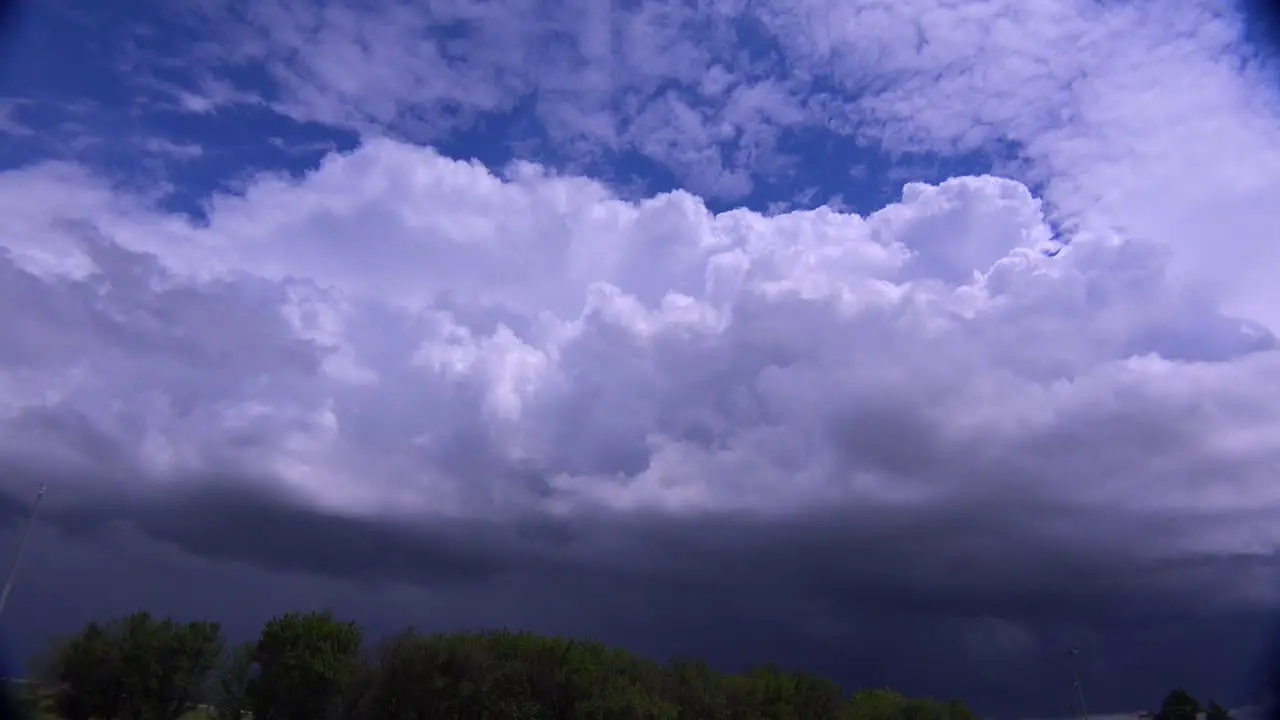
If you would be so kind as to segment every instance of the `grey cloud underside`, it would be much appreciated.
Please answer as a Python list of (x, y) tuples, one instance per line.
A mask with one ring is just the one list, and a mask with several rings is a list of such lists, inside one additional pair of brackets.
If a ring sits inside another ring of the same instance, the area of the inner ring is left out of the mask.
[[(800, 510), (781, 517), (705, 512), (684, 519), (638, 514), (556, 520), (534, 514), (492, 521), (423, 517), (415, 521), (347, 517), (317, 509), (279, 490), (272, 478), (230, 475), (167, 479), (171, 488), (137, 488), (130, 483), (127, 464), (117, 464), (115, 478), (80, 463), (60, 473), (29, 458), (21, 464), (5, 462), (3, 475), (9, 488), (51, 482), (52, 490), (43, 512), (44, 522), (90, 543), (121, 531), (136, 532), (196, 556), (338, 579), (442, 587), (489, 586), (511, 576), (611, 579), (659, 593), (727, 598), (743, 614), (786, 612), (775, 591), (784, 587), (791, 600), (781, 602), (807, 621), (838, 627), (860, 613), (962, 619), (989, 616), (1033, 624), (1074, 622), (1102, 628), (1162, 617), (1175, 621), (1232, 611), (1241, 582), (1263, 580), (1277, 569), (1269, 556), (1158, 557), (1162, 540), (1180, 538), (1197, 525), (1241, 523), (1241, 513), (1200, 512), (1172, 517), (1136, 517), (1120, 509), (1110, 514), (1016, 491), (1021, 484), (987, 484), (982, 492), (959, 494), (944, 504), (921, 508), (843, 507)], [(865, 418), (878, 432), (857, 432), (846, 424), (848, 458), (859, 468), (909, 478), (964, 483), (966, 473), (1032, 472), (1040, 465), (1067, 462), (1045, 452), (1072, 438), (1052, 437), (1023, 464), (1005, 457), (989, 466), (973, 466), (957, 455), (930, 449), (917, 421), (880, 411)], [(100, 437), (91, 443), (82, 417), (79, 423), (41, 424), (43, 446), (90, 446), (96, 463), (129, 455)], [(1146, 438), (1116, 437), (1117, 447), (1140, 453), (1160, 452), (1161, 443), (1187, 442), (1188, 432), (1177, 426), (1145, 431)], [(24, 500), (6, 492), (1, 503), (10, 522), (20, 515)], [(12, 424), (6, 425), (8, 439), (23, 439)]]
[[(1264, 582), (1276, 569), (1269, 555), (1190, 556), (1178, 551), (1162, 557), (1161, 542), (1181, 538), (1197, 526), (1250, 522), (1239, 512), (1137, 517), (1120, 509), (1110, 513), (1020, 491), (1021, 483), (990, 484), (932, 506), (895, 508), (847, 506), (799, 510), (777, 518), (735, 513), (702, 513), (681, 519), (651, 513), (558, 519), (532, 514), (488, 521), (425, 517), (413, 521), (347, 517), (309, 507), (304, 499), (287, 495), (272, 478), (230, 475), (166, 479), (170, 487), (135, 487), (126, 464), (117, 464), (115, 478), (82, 464), (73, 475), (28, 460), (4, 465), (8, 487), (53, 484), (43, 521), (86, 541), (123, 528), (178, 547), (195, 556), (350, 580), (412, 583), (431, 587), (484, 584), (512, 575), (615, 577), (650, 588), (732, 596), (740, 609), (759, 598), (761, 613), (776, 601), (769, 589), (786, 588), (797, 594), (809, 615), (838, 621), (853, 610), (962, 619), (989, 615), (1020, 622), (1051, 623), (1067, 618), (1081, 623), (1110, 625), (1163, 615), (1173, 619), (1231, 611), (1242, 582)], [(927, 447), (927, 435), (882, 411), (867, 418), (878, 429), (894, 428), (896, 433), (849, 433), (848, 456), (862, 469), (923, 481), (965, 483), (967, 473), (1032, 472), (1038, 465), (1067, 462), (1046, 453), (1053, 445), (1032, 449), (1033, 464), (1004, 458), (984, 467)], [(42, 424), (44, 446), (92, 446), (95, 461), (129, 456), (100, 437), (90, 444), (81, 423)], [(1163, 433), (1147, 427), (1144, 438), (1117, 437), (1116, 446), (1138, 453), (1160, 453), (1160, 443), (1188, 442), (1185, 428), (1167, 427)], [(23, 499), (6, 493), (3, 505), (10, 520), (20, 515)], [(895, 453), (893, 442), (911, 445)], [(1069, 436), (1050, 440), (1070, 444)]]
[(194, 556), (254, 565), (275, 571), (312, 573), (345, 580), (453, 583), (478, 582), (536, 559), (536, 553), (517, 544), (536, 539), (534, 530), (509, 534), (485, 522), (425, 522), (414, 528), (366, 519), (347, 518), (304, 508), (296, 502), (247, 485), (237, 490), (238, 482), (227, 477), (193, 481), (195, 486), (146, 498), (121, 498), (125, 493), (103, 493), (90, 504), (83, 504), (84, 490), (71, 483), (54, 484), (54, 489), (82, 496), (69, 504), (51, 501), (42, 514), (44, 522), (83, 540), (123, 530), (142, 534), (160, 542), (169, 543)]
[[(19, 590), (19, 603), (52, 583), (60, 592), (101, 593), (93, 581), (112, 588), (98, 612), (130, 609), (130, 602), (182, 615), (217, 611), (233, 631), (245, 632), (288, 597), (351, 612), (376, 634), (408, 621), (427, 628), (515, 626), (590, 635), (659, 655), (676, 654), (706, 658), (724, 667), (770, 661), (832, 674), (843, 682), (962, 697), (999, 714), (1045, 712), (1047, 699), (1067, 694), (1062, 647), (1083, 646), (1091, 698), (1098, 708), (1124, 709), (1136, 694), (1154, 697), (1190, 672), (1230, 702), (1251, 699), (1272, 619), (1262, 611), (1210, 615), (1186, 597), (1188, 584), (1211, 592), (1222, 587), (1221, 567), (1173, 568), (1108, 560), (1104, 550), (1076, 553), (1039, 549), (1021, 530), (1013, 543), (1002, 537), (1001, 507), (958, 523), (901, 518), (799, 517), (786, 522), (704, 517), (698, 523), (615, 517), (557, 533), (554, 542), (516, 528), (396, 527), (336, 519), (263, 498), (260, 493), (214, 490), (129, 506), (73, 507), (64, 499), (70, 484), (63, 479), (55, 488), (32, 554), (47, 569)], [(157, 548), (156, 543), (208, 558), (183, 560)], [(64, 620), (85, 616), (86, 606), (67, 606)], [(328, 586), (305, 577), (334, 577), (343, 584)], [(94, 547), (91, 565), (76, 558)], [(268, 576), (247, 568), (246, 563), (272, 571)], [(54, 599), (46, 612), (67, 603)]]
[[(1271, 557), (1134, 559), (1115, 550), (1185, 529), (1167, 521), (1082, 517), (1068, 510), (982, 502), (925, 513), (879, 512), (870, 517), (851, 508), (804, 512), (781, 520), (719, 515), (691, 518), (616, 516), (558, 522), (537, 518), (491, 522), (423, 518), (410, 524), (335, 516), (222, 478), (145, 498), (127, 498), (127, 491), (91, 493), (64, 478), (53, 482), (53, 493), (78, 498), (47, 501), (41, 521), (73, 537), (89, 540), (122, 532), (139, 533), (199, 557), (338, 579), (448, 587), (482, 584), (513, 575), (612, 576), (652, 588), (738, 595), (740, 608), (780, 587), (796, 593), (817, 617), (839, 618), (852, 610), (961, 619), (990, 615), (1018, 622), (1051, 623), (1066, 617), (1081, 623), (1112, 624), (1162, 616), (1172, 619), (1217, 614), (1231, 584), (1251, 575), (1272, 575), (1277, 569)], [(1049, 512), (1062, 524), (1089, 522), (1093, 538), (1065, 542), (1040, 528)], [(23, 499), (7, 495), (4, 502), (10, 522), (19, 516)], [(45, 477), (8, 468), (10, 477)]]

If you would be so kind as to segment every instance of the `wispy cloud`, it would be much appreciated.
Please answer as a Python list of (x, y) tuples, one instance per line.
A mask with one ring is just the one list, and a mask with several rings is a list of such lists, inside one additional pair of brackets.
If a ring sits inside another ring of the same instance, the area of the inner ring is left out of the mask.
[(23, 136), (34, 134), (34, 129), (17, 118), (18, 112), (24, 103), (21, 99), (6, 99), (0, 103), (0, 132), (10, 135)]
[(192, 143), (176, 143), (163, 138), (148, 138), (143, 144), (146, 150), (150, 153), (166, 156), (179, 160), (199, 158), (203, 154), (203, 149), (200, 145)]

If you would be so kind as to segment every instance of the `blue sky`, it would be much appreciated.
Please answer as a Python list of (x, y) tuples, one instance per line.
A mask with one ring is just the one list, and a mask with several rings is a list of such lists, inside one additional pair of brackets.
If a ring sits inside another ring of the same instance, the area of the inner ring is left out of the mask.
[[(294, 121), (262, 107), (242, 105), (207, 114), (176, 112), (171, 96), (147, 85), (163, 76), (140, 78), (129, 74), (130, 46), (138, 41), (162, 54), (177, 54), (192, 35), (145, 3), (132, 6), (94, 5), (69, 11), (54, 3), (28, 6), (8, 46), (2, 81), (9, 122), (34, 132), (7, 133), (0, 149), (6, 168), (48, 159), (71, 160), (87, 164), (115, 180), (149, 190), (166, 183), (164, 202), (176, 211), (200, 215), (202, 201), (214, 192), (227, 189), (258, 171), (305, 172), (333, 149), (349, 150), (357, 143), (357, 135), (343, 129)], [(140, 26), (156, 34), (148, 38), (136, 39)], [(264, 78), (262, 92), (271, 92)], [(177, 71), (178, 82), (189, 80)]]
[[(0, 150), (6, 168), (52, 157), (75, 159), (127, 183), (168, 182), (173, 186), (164, 200), (172, 209), (201, 216), (201, 200), (260, 171), (306, 172), (331, 150), (351, 150), (361, 135), (350, 127), (287, 117), (268, 105), (281, 96), (278, 85), (262, 67), (229, 67), (219, 79), (256, 98), (201, 113), (181, 111), (179, 93), (200, 92), (205, 73), (191, 71), (182, 58), (193, 42), (207, 41), (190, 22), (150, 3), (75, 7), (63, 2), (28, 8), (23, 26), (10, 43), (2, 88), (9, 123), (41, 131), (34, 134), (5, 134)], [(585, 172), (637, 197), (688, 187), (707, 195), (708, 206), (716, 211), (742, 207), (765, 211), (815, 207), (828, 203), (867, 213), (898, 197), (903, 181), (937, 182), (955, 175), (987, 173), (1015, 158), (1011, 148), (995, 142), (957, 155), (886, 147), (873, 139), (856, 137), (856, 126), (838, 132), (803, 121), (771, 131), (764, 151), (752, 156), (751, 140), (730, 138), (710, 149), (723, 163), (709, 172), (667, 155), (661, 146), (565, 143), (562, 130), (546, 121), (548, 103), (527, 92), (493, 109), (467, 110), (464, 121), (435, 121), (424, 130), (407, 117), (382, 130), (432, 145), (451, 158), (476, 159), (497, 172), (517, 158), (572, 172)], [(744, 53), (760, 77), (784, 78), (789, 70), (777, 41), (747, 18), (734, 23), (734, 53)], [(700, 97), (676, 82), (654, 85), (649, 101), (670, 94), (696, 104)], [(432, 32), (435, 38), (466, 35), (447, 25)], [(451, 110), (430, 107), (430, 114)]]
[[(11, 608), (17, 646), (29, 648), (87, 618), (136, 609), (216, 617), (241, 630), (279, 610), (329, 604), (381, 631), (408, 622), (441, 628), (505, 625), (598, 637), (649, 653), (703, 656), (725, 667), (766, 660), (831, 673), (843, 682), (967, 699), (994, 717), (1041, 717), (1060, 711), (1062, 648), (1077, 647), (1096, 707), (1119, 712), (1148, 706), (1177, 683), (1235, 704), (1257, 697), (1247, 680), (1278, 593), (1280, 418), (1279, 382), (1280, 77), (1261, 8), (1219, 0), (254, 0), (74, 4), (33, 3), (7, 40), (0, 84), (0, 502), (6, 525), (40, 481), (51, 483), (43, 525)], [(1186, 647), (1217, 647), (1214, 664)]]

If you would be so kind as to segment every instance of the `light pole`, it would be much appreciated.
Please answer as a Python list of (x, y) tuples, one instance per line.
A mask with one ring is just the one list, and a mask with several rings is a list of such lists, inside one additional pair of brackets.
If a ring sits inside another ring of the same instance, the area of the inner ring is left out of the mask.
[[(1089, 720), (1087, 709), (1082, 686), (1076, 666), (1076, 660), (1078, 653), (1078, 649), (1072, 649), (1068, 651), (1071, 658), (1071, 665), (1073, 681), (1081, 714), (1082, 720)], [(0, 605), (1, 610), (3, 605)]]
[(32, 529), (35, 523), (39, 507), (46, 491), (46, 484), (42, 483), (39, 488), (34, 505), (33, 505), (25, 527), (17, 550), (11, 564), (6, 582), (0, 594), (0, 615), (2, 615), (14, 583), (20, 563)]

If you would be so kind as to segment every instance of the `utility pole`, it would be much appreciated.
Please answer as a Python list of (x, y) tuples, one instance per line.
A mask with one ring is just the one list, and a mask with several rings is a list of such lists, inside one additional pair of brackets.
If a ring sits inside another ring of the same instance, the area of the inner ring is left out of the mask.
[(11, 564), (6, 582), (0, 594), (0, 615), (2, 615), (13, 586), (22, 557), (31, 532), (35, 524), (39, 507), (46, 491), (46, 483), (41, 483), (25, 527), (17, 550)]
[[(1082, 720), (1089, 720), (1082, 684), (1080, 680), (1076, 664), (1076, 660), (1078, 653), (1078, 649), (1072, 649), (1068, 651), (1071, 659), (1072, 676)], [(2, 609), (2, 604), (0, 604), (0, 609)]]

